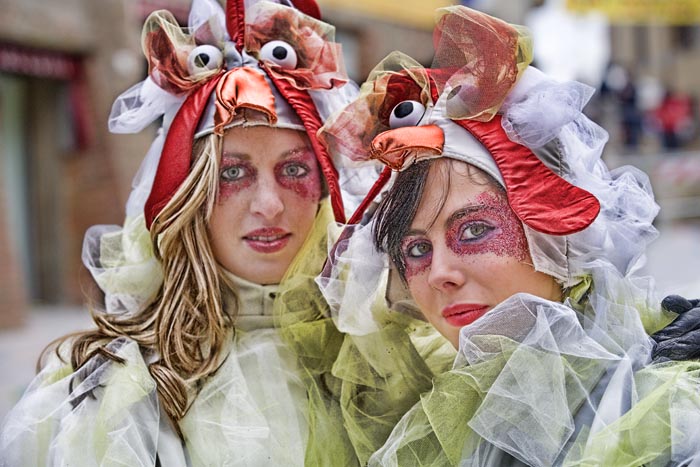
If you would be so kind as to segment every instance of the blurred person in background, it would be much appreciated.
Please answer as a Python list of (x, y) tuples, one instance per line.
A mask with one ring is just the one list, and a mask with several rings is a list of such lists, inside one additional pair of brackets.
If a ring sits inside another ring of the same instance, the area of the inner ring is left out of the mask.
[(633, 73), (626, 68), (619, 64), (611, 63), (603, 80), (600, 91), (601, 97), (610, 97), (617, 107), (617, 118), (619, 118), (622, 143), (625, 150), (630, 151), (637, 150), (642, 139), (644, 127), (644, 114), (640, 107), (638, 84)]
[(661, 143), (663, 148), (670, 151), (681, 149), (693, 138), (697, 127), (697, 116), (694, 108), (696, 104), (694, 100), (688, 95), (677, 91), (672, 88), (668, 88), (658, 106), (652, 110), (651, 115), (654, 126), (660, 137)]
[(636, 81), (632, 73), (628, 73), (626, 83), (619, 91), (616, 96), (619, 103), (623, 145), (628, 150), (637, 150), (642, 136), (643, 124), (643, 116), (638, 103), (638, 90)]

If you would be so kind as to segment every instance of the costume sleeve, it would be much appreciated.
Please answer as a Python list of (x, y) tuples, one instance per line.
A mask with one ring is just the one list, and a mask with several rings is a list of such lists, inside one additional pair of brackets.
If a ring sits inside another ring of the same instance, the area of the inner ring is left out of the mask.
[(565, 461), (565, 465), (637, 465), (645, 460), (647, 465), (695, 465), (700, 462), (700, 429), (697, 424), (700, 419), (700, 398), (698, 391), (700, 380), (700, 362), (675, 362), (647, 367), (633, 374), (628, 398), (629, 410), (617, 418), (607, 417), (606, 411), (612, 400), (620, 391), (611, 382), (601, 402), (596, 423), (582, 428)]
[(74, 466), (155, 466), (159, 426), (159, 413), (156, 386), (150, 375), (136, 343), (126, 339), (115, 339), (106, 349), (123, 359), (125, 363), (118, 363), (101, 355), (94, 356), (77, 373), (56, 357), (38, 374), (19, 402), (6, 417), (0, 435), (0, 465), (7, 466), (67, 465)]

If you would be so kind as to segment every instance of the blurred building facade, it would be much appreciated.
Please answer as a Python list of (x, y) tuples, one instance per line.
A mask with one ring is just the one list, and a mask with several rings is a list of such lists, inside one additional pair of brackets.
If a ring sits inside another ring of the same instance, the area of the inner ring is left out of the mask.
[(131, 180), (153, 135), (115, 136), (107, 132), (109, 110), (115, 97), (144, 76), (146, 65), (140, 50), (140, 28), (147, 14), (154, 9), (168, 7), (186, 22), (189, 2), (139, 0), (0, 0), (0, 103), (0, 256), (0, 328), (21, 323), (28, 307), (35, 304), (81, 303), (85, 283), (80, 261), (82, 236), (88, 226), (99, 223), (120, 223)]
[[(21, 321), (23, 310), (33, 303), (81, 303), (85, 278), (80, 259), (81, 242), (85, 229), (93, 224), (121, 222), (131, 180), (154, 134), (114, 135), (107, 132), (109, 109), (116, 96), (146, 76), (146, 64), (140, 49), (140, 29), (149, 12), (166, 7), (185, 26), (191, 0), (0, 0), (0, 134), (0, 256), (0, 328)], [(359, 83), (386, 54), (399, 49), (426, 66), (432, 61), (432, 32), (435, 8), (461, 3), (522, 25), (533, 11), (553, 2), (586, 15), (580, 4), (599, 6), (606, 2), (563, 0), (477, 0), (457, 2), (450, 0), (318, 0), (325, 20), (337, 26), (337, 40), (343, 44), (349, 75)], [(700, 91), (700, 27), (692, 14), (685, 14), (686, 21), (640, 16), (631, 24), (612, 17), (608, 32), (609, 60), (630, 68), (638, 76), (650, 77), (663, 85), (695, 95)], [(683, 0), (688, 4), (700, 4), (700, 0)]]

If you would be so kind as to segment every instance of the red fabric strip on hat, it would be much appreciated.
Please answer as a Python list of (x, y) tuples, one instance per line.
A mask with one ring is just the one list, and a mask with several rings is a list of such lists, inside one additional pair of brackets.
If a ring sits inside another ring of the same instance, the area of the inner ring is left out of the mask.
[(312, 0), (294, 0), (293, 3), (295, 7), (303, 13), (316, 19), (321, 20), (321, 16), (320, 9), (316, 1)]
[(583, 230), (594, 221), (600, 210), (599, 201), (590, 193), (570, 183), (555, 173), (540, 161), (534, 153), (526, 147), (510, 140), (501, 126), (501, 116), (497, 115), (490, 122), (480, 122), (469, 120), (456, 120), (455, 122), (467, 130), (483, 144), (493, 157), (504, 180), (509, 204), (521, 221), (535, 230), (549, 235), (567, 235)]
[(210, 96), (223, 74), (219, 74), (208, 81), (189, 95), (177, 113), (169, 129), (166, 137), (151, 191), (144, 208), (145, 219), (147, 228), (150, 229), (153, 220), (172, 197), (189, 173), (191, 161), (194, 136), (205, 107), (208, 105)]
[(279, 79), (269, 72), (265, 64), (260, 65), (266, 72), (282, 96), (293, 108), (303, 123), (322, 172), (327, 183), (330, 197), (336, 221), (341, 223), (345, 223), (345, 217), (342, 198), (338, 178), (338, 173), (327, 150), (319, 141), (317, 134), (322, 124), (321, 118), (311, 97), (307, 91), (298, 89), (286, 79)]
[(369, 205), (375, 198), (391, 177), (392, 170), (390, 166), (385, 166), (379, 176), (349, 220), (347, 224), (354, 224), (359, 223), (364, 213)]
[(236, 45), (238, 51), (242, 51), (244, 47), (245, 37), (245, 4), (244, 0), (227, 0), (226, 5), (226, 23), (227, 31), (231, 39)]

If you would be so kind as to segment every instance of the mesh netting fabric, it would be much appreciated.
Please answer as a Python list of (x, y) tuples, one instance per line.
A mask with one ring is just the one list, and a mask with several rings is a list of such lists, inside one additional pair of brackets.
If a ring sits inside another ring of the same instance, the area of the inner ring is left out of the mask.
[(509, 92), (501, 108), (504, 115), (502, 123), (504, 129), (511, 140), (533, 149), (539, 148), (555, 138), (563, 127), (579, 118), (583, 109), (594, 93), (595, 89), (582, 83), (573, 81), (565, 82), (559, 82), (546, 76), (535, 67), (527, 67), (516, 87)]
[(355, 226), (352, 235), (345, 231), (329, 252), (329, 263), (322, 274), (316, 279), (338, 329), (346, 335), (333, 367), (333, 375), (342, 381), (341, 400), (342, 414), (346, 430), (361, 463), (365, 465), (371, 455), (382, 446), (394, 426), (418, 399), (420, 394), (430, 388), (433, 377), (449, 368), (455, 354), (451, 345), (429, 324), (403, 311), (410, 300), (404, 301), (401, 293), (392, 295), (393, 301), (387, 301), (389, 285), (389, 270), (386, 258), (374, 250), (371, 241), (371, 225)]
[(335, 27), (308, 16), (300, 15), (294, 10), (266, 2), (260, 2), (246, 9), (246, 48), (251, 54), (259, 57), (261, 47), (273, 40), (281, 40), (293, 45), (298, 61), (296, 69), (278, 73), (280, 69), (279, 65), (270, 65), (271, 71), (283, 79), (287, 79), (300, 89), (329, 89), (342, 86), (347, 80), (340, 43), (334, 43)]
[[(183, 30), (173, 15), (168, 10), (159, 10), (150, 15), (144, 25), (142, 33), (142, 45), (143, 51), (149, 63), (149, 76), (162, 89), (174, 95), (181, 95), (191, 91), (200, 83), (218, 73), (219, 67), (195, 69), (187, 65), (190, 54), (197, 45), (197, 34), (200, 40), (206, 36), (200, 31)], [(223, 45), (224, 31), (218, 28), (219, 37), (207, 37), (219, 46)], [(210, 21), (198, 26), (207, 29), (208, 24), (218, 24), (214, 18)]]
[(134, 315), (155, 296), (159, 289), (163, 279), (162, 267), (154, 255), (150, 235), (145, 226), (144, 216), (140, 215), (134, 218), (126, 218), (124, 227), (101, 225), (91, 227), (86, 233), (83, 245), (83, 262), (104, 294), (104, 310), (98, 310), (113, 314)]
[(332, 224), (332, 215), (329, 204), (324, 202), (311, 232), (283, 278), (274, 305), (274, 319), (282, 339), (296, 358), (301, 369), (300, 374), (308, 396), (309, 434), (306, 450), (307, 465), (352, 465), (357, 462), (342, 422), (341, 409), (339, 403), (340, 381), (330, 373), (343, 341), (343, 336), (334, 326), (326, 303), (315, 282), (315, 278), (321, 270), (325, 261), (328, 241), (327, 226)]
[(248, 332), (239, 331), (225, 361), (213, 377), (208, 379), (194, 399), (187, 413), (180, 423), (180, 427), (186, 437), (187, 453), (192, 465), (254, 466), (267, 464), (297, 466), (303, 466), (309, 430), (306, 397), (307, 392), (300, 375), (295, 355), (283, 341), (276, 329), (261, 329)]
[(359, 96), (349, 105), (336, 113), (327, 121), (318, 136), (329, 149), (331, 153), (341, 155), (352, 161), (364, 161), (368, 160), (370, 143), (378, 134), (389, 129), (389, 116), (395, 105), (403, 100), (410, 99), (420, 102), (427, 106), (430, 101), (430, 87), (428, 73), (418, 62), (399, 52), (393, 52), (376, 66), (360, 88)]
[(700, 364), (692, 362), (642, 368), (648, 361), (651, 344), (641, 325), (638, 308), (626, 301), (602, 303), (602, 296), (596, 301), (595, 318), (591, 314), (594, 301), (582, 314), (569, 307), (524, 294), (518, 294), (503, 302), (478, 321), (462, 329), (459, 355), (453, 369), (437, 377), (430, 392), (426, 393), (396, 427), (384, 447), (371, 458), (370, 465), (394, 466), (401, 465), (554, 465), (653, 465), (682, 464), (696, 459), (700, 429), (688, 427), (689, 420), (697, 419), (700, 411), (700, 398), (697, 393)]
[(155, 382), (151, 378), (137, 344), (127, 339), (117, 339), (105, 348), (125, 360), (123, 365), (97, 354), (80, 372), (75, 373), (55, 355), (35, 378), (18, 404), (8, 413), (0, 435), (0, 466), (54, 465), (90, 466), (101, 465), (154, 465), (158, 439), (159, 413)]
[(505, 97), (533, 58), (531, 33), (525, 28), (509, 24), (501, 20), (471, 9), (458, 7), (449, 7), (437, 10), (436, 17), (436, 24), (433, 35), (435, 54), (431, 68), (431, 75), (435, 80), (438, 93), (449, 92), (447, 103), (447, 117), (457, 120), (462, 119), (470, 119), (480, 121), (489, 121), (499, 109)]

